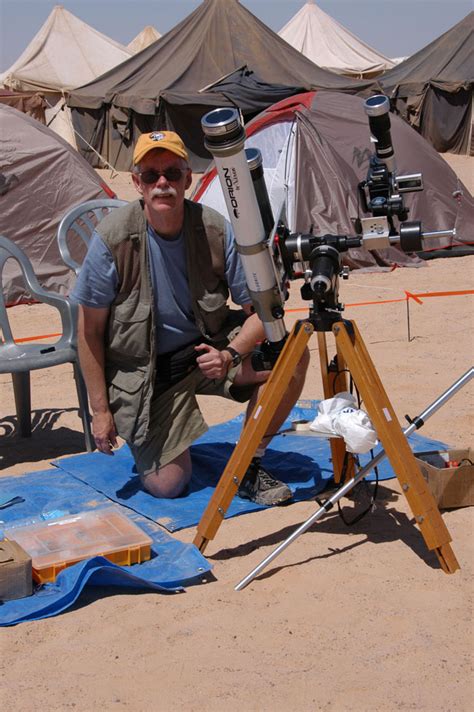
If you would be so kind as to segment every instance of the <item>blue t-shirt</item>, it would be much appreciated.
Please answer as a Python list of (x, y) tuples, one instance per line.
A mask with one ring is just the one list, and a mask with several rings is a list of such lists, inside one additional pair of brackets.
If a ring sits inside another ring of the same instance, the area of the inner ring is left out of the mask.
[[(172, 240), (162, 238), (148, 225), (147, 233), (155, 310), (155, 317), (158, 353), (173, 351), (190, 343), (199, 338), (200, 332), (195, 323), (188, 280), (184, 237), (182, 233)], [(87, 254), (70, 297), (74, 301), (88, 307), (99, 308), (108, 307), (114, 300), (117, 293), (118, 277), (111, 252), (98, 234), (94, 232)], [(225, 248), (225, 275), (234, 303), (241, 305), (251, 301), (248, 292), (241, 260), (236, 248), (230, 224), (226, 221)]]

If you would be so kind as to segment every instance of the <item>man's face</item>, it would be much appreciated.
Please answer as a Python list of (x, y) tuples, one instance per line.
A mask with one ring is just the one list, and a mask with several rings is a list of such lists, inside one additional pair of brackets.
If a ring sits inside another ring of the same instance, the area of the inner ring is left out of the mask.
[[(162, 149), (155, 149), (146, 154), (139, 165), (140, 174), (132, 173), (133, 182), (138, 191), (142, 195), (147, 208), (157, 214), (164, 215), (181, 211), (184, 201), (185, 191), (190, 187), (192, 179), (191, 169), (187, 166), (186, 161), (170, 151)], [(175, 169), (176, 176), (170, 175), (158, 175), (171, 169)], [(178, 169), (180, 172), (178, 177)]]

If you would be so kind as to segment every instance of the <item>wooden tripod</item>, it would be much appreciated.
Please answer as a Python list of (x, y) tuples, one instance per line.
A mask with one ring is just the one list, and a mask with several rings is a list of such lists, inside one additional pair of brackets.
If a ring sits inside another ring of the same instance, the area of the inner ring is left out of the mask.
[[(335, 337), (337, 353), (337, 374), (328, 363), (325, 333), (318, 331), (318, 338), (324, 394), (327, 399), (339, 391), (347, 390), (346, 375), (341, 375), (343, 367), (347, 366), (358, 389), (366, 409), (408, 502), (428, 548), (435, 551), (442, 569), (447, 573), (452, 573), (458, 569), (459, 565), (450, 545), (451, 537), (399, 424), (393, 409), (357, 328), (354, 322), (342, 320), (333, 324), (332, 331)], [(194, 544), (202, 551), (214, 537), (280, 402), (314, 329), (313, 322), (306, 320), (297, 323), (290, 334), (267, 383), (245, 427), (212, 497), (198, 525)], [(335, 481), (340, 482), (346, 450), (342, 439), (331, 439), (331, 446)], [(354, 471), (354, 462), (349, 456), (349, 465), (346, 469), (346, 479), (351, 479)]]

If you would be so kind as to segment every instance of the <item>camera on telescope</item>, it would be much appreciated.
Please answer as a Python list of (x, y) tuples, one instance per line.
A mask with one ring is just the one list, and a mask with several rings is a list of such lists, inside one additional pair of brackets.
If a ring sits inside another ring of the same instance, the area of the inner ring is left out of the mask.
[(407, 175), (397, 175), (390, 171), (385, 163), (379, 160), (377, 156), (371, 156), (367, 179), (358, 185), (363, 211), (372, 213), (373, 216), (396, 216), (400, 221), (407, 220), (409, 210), (404, 206), (403, 194), (423, 190), (423, 180), (421, 172)]
[(371, 156), (366, 180), (361, 182), (358, 187), (363, 210), (370, 213), (375, 217), (386, 217), (392, 233), (394, 231), (393, 216), (397, 217), (400, 222), (407, 219), (409, 210), (404, 205), (403, 194), (423, 190), (423, 180), (421, 172), (407, 175), (397, 175), (394, 149), (392, 144), (389, 111), (390, 106), (388, 98), (383, 95), (375, 95), (367, 99), (364, 104), (375, 149), (375, 154)]

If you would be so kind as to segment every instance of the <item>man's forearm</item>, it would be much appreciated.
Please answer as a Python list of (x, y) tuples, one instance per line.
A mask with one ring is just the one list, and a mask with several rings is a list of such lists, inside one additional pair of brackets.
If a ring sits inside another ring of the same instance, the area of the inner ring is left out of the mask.
[(79, 310), (78, 329), (78, 348), (81, 367), (88, 391), (90, 403), (93, 415), (92, 429), (98, 450), (111, 456), (113, 448), (117, 446), (117, 438), (114, 420), (110, 410), (105, 379), (104, 362), (104, 336), (109, 312), (107, 308), (94, 309), (81, 306)]
[(257, 314), (255, 313), (249, 316), (245, 321), (236, 337), (228, 344), (243, 356), (250, 353), (254, 350), (256, 343), (263, 341), (265, 338), (265, 334), (263, 325)]
[(91, 407), (93, 414), (108, 411), (109, 407), (105, 378), (104, 365), (104, 348), (103, 335), (93, 331), (87, 331), (80, 325), (78, 332), (78, 351), (81, 368), (88, 392)]

